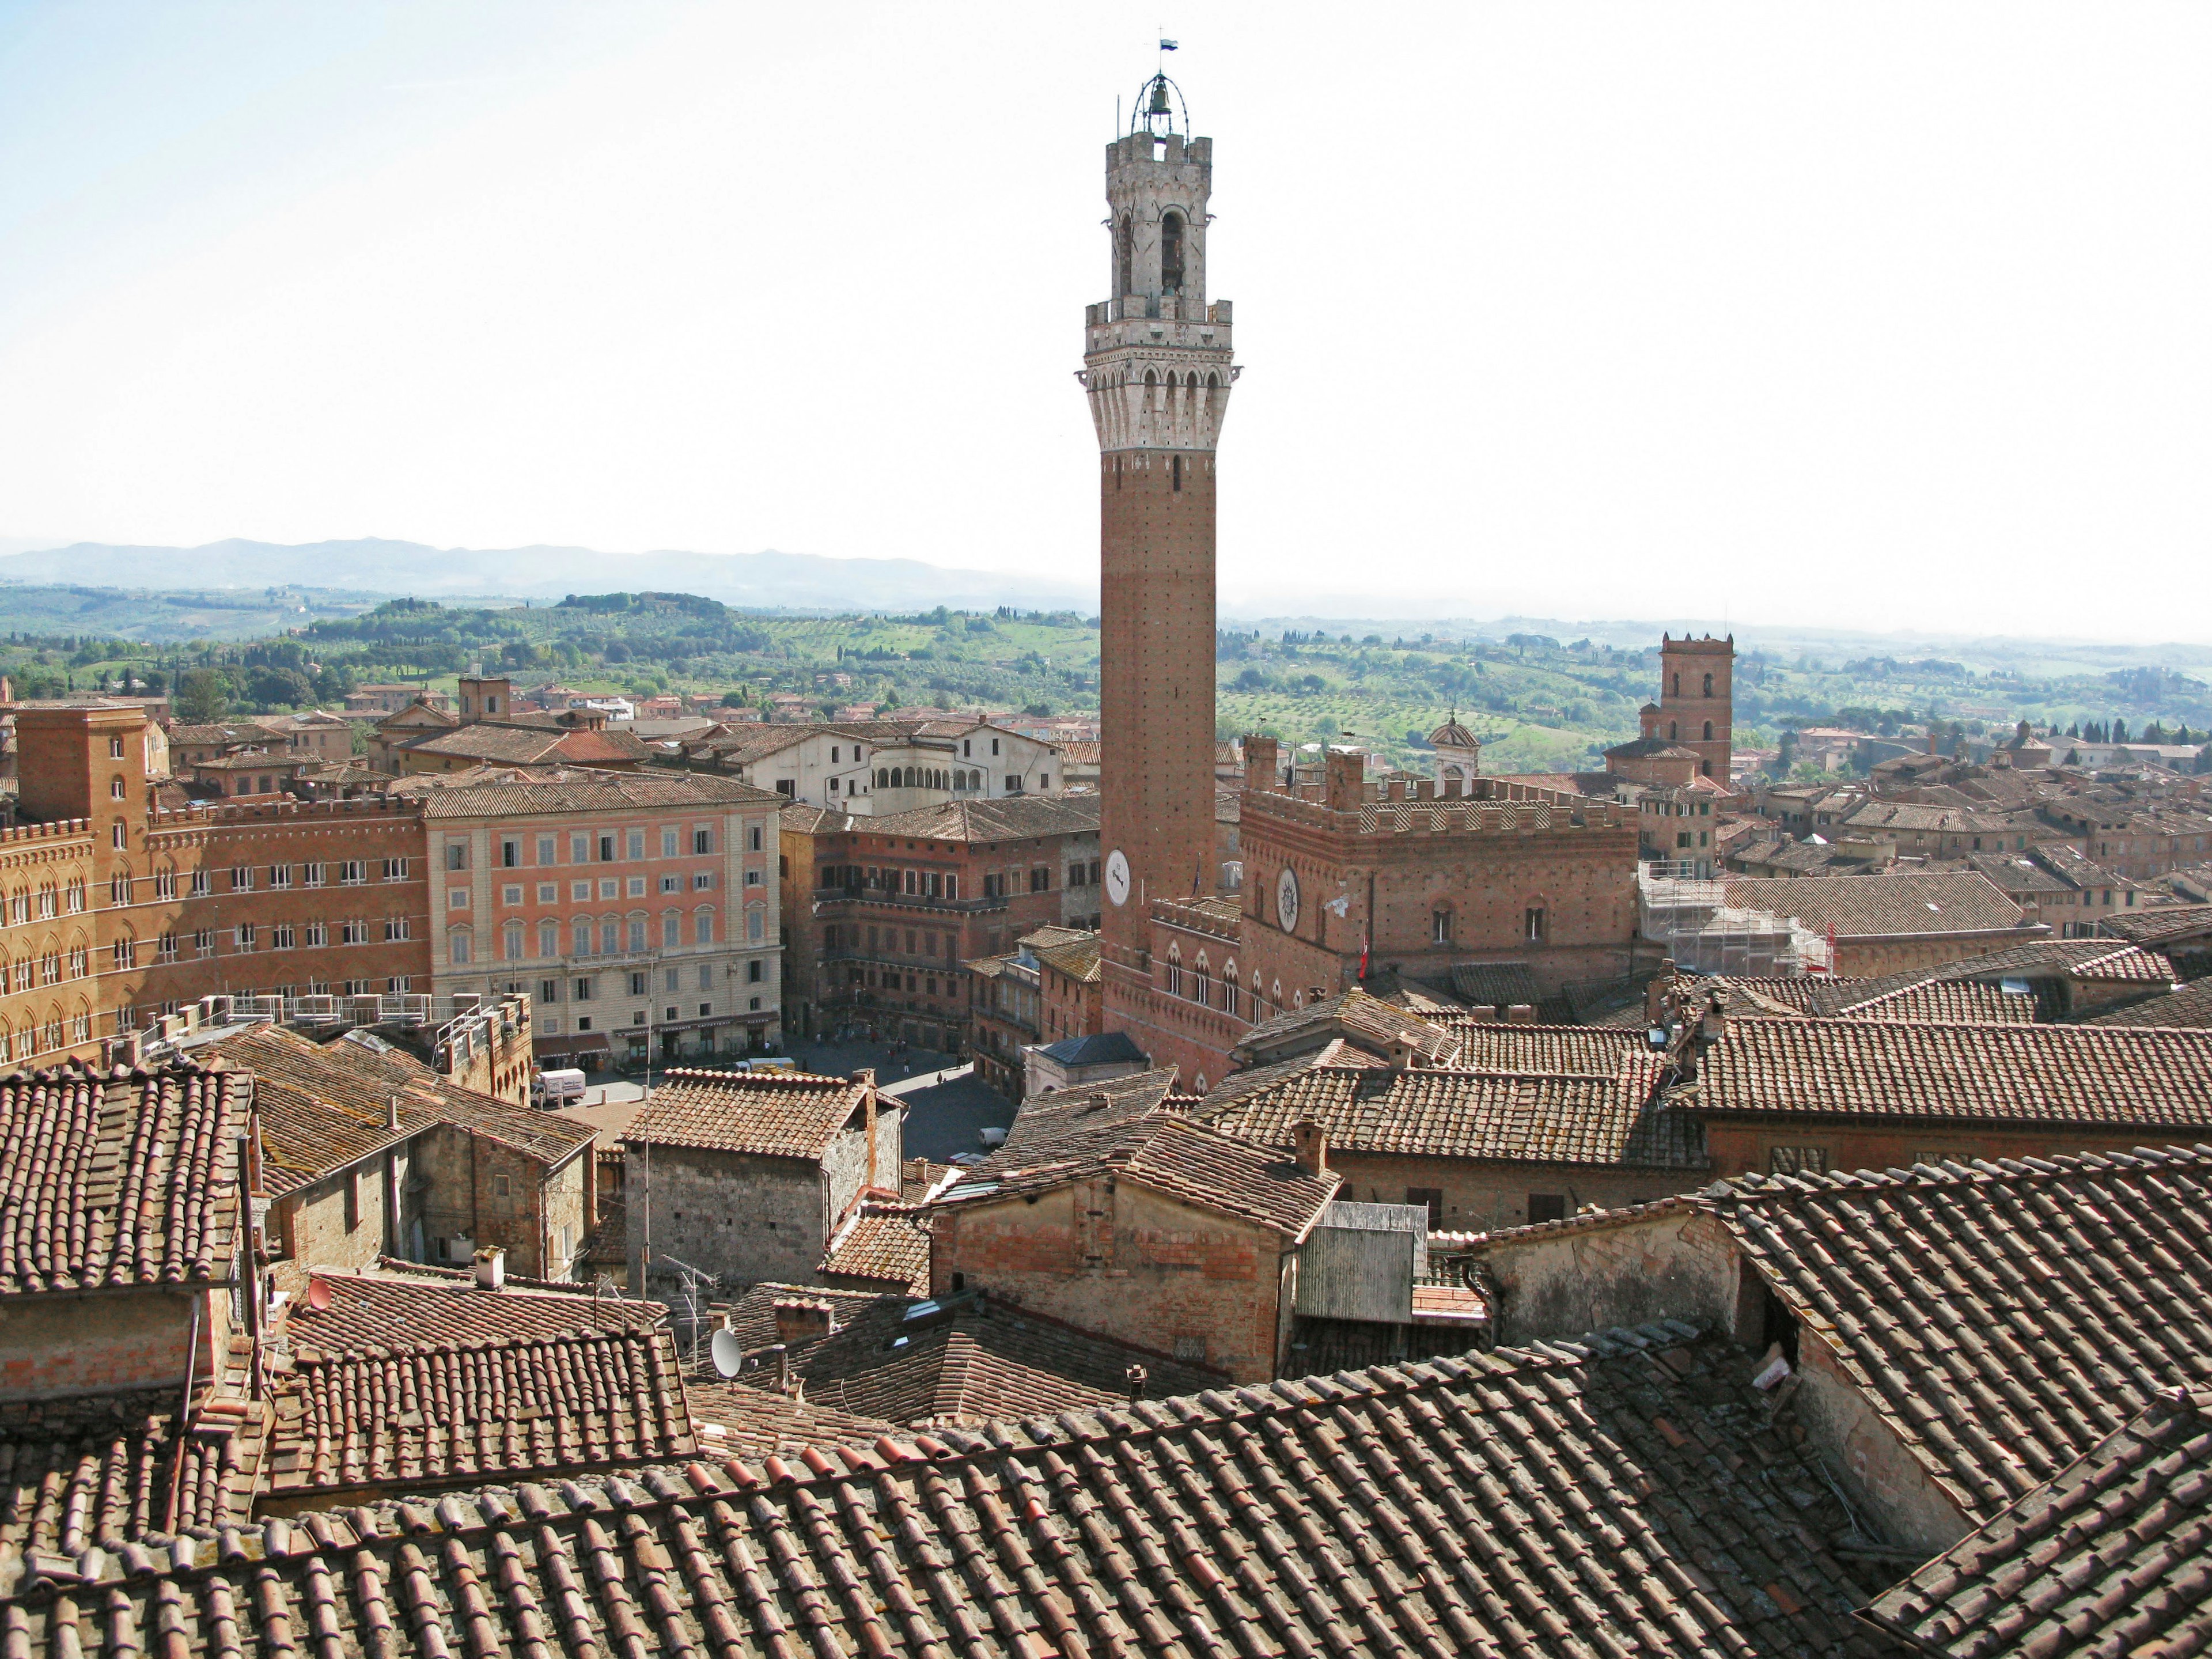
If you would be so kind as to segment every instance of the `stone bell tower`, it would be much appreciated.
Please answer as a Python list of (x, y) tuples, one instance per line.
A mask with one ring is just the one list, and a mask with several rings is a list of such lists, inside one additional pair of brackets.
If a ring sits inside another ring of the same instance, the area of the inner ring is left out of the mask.
[(1086, 307), (1085, 383), (1100, 444), (1102, 517), (1102, 842), (1105, 850), (1103, 957), (1109, 1029), (1141, 983), (1149, 984), (1150, 902), (1214, 891), (1215, 574), (1216, 447), (1233, 379), (1230, 302), (1206, 300), (1212, 141), (1190, 136), (1179, 88), (1156, 75), (1141, 93), (1129, 129), (1105, 151), (1112, 297)]

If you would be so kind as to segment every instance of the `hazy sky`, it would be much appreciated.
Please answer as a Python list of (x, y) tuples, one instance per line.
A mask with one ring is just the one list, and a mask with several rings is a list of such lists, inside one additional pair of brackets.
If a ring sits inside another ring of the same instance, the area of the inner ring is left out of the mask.
[(2212, 9), (2201, 3), (1491, 3), (1425, 6), (738, 5), (0, 3), (0, 537), (24, 544), (390, 536), (443, 544), (783, 550), (1096, 574), (1095, 441), (1077, 383), (1082, 307), (1107, 292), (1101, 150), (1166, 28), (1197, 129), (1217, 141), (1212, 296), (1236, 301), (1241, 380), (1223, 443), (1222, 582), (1231, 599), (1361, 594), (1376, 610), (1731, 618), (2212, 640)]

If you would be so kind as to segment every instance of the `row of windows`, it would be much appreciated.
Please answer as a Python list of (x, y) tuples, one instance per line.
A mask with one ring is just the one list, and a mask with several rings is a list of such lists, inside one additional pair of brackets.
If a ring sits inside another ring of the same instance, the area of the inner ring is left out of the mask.
[[(623, 878), (578, 879), (568, 883), (568, 901), (575, 902), (645, 897), (655, 888), (663, 896), (714, 890), (717, 882), (713, 871), (698, 871), (689, 873), (664, 874), (656, 878), (639, 875)], [(540, 881), (534, 885), (534, 899), (539, 905), (562, 902), (562, 883)], [(501, 887), (500, 902), (504, 907), (520, 907), (529, 889), (521, 884), (507, 884)], [(471, 908), (473, 896), (467, 887), (449, 889), (448, 908)], [(744, 885), (756, 888), (764, 885), (763, 872), (748, 871)]]
[(73, 878), (64, 885), (47, 881), (34, 890), (19, 885), (7, 896), (6, 919), (11, 925), (21, 925), (34, 920), (50, 920), (61, 914), (81, 914), (86, 908), (87, 888), (83, 878)]
[[(565, 838), (566, 860), (562, 860), (563, 836), (557, 833), (540, 833), (532, 837), (510, 836), (501, 838), (496, 855), (500, 867), (523, 867), (526, 852), (534, 852), (534, 864), (547, 867), (560, 862), (578, 864), (646, 860), (653, 838), (646, 828), (632, 828), (620, 830), (568, 832)], [(715, 850), (715, 834), (713, 826), (692, 826), (688, 831), (673, 825), (662, 827), (658, 836), (658, 855), (661, 858), (712, 855)], [(458, 837), (445, 844), (445, 869), (459, 872), (469, 867), (469, 842)], [(756, 824), (747, 830), (747, 850), (757, 852), (763, 849), (763, 830)]]
[[(572, 956), (641, 954), (649, 949), (653, 931), (648, 916), (625, 918), (576, 917), (565, 931)], [(512, 962), (556, 957), (562, 955), (563, 924), (550, 918), (538, 921), (534, 929), (520, 921), (506, 923), (498, 933), (501, 959)], [(660, 916), (658, 937), (662, 948), (677, 948), (687, 943), (684, 914), (672, 910)], [(714, 911), (703, 908), (691, 915), (688, 943), (706, 945), (714, 941)], [(466, 928), (456, 928), (448, 934), (449, 955), (455, 963), (470, 961), (473, 938)], [(749, 921), (757, 938), (764, 922), (764, 916), (757, 911)]]
[(870, 951), (885, 951), (927, 959), (941, 957), (949, 963), (957, 958), (958, 934), (908, 928), (883, 927), (851, 923), (825, 925), (823, 933), (823, 948), (825, 953), (842, 949), (849, 951), (865, 948)]
[(0, 1060), (23, 1062), (41, 1053), (57, 1050), (90, 1042), (91, 1012), (81, 1006), (76, 1012), (68, 1014), (56, 1009), (43, 1022), (34, 1019), (18, 1032), (3, 1018), (0, 1018)]

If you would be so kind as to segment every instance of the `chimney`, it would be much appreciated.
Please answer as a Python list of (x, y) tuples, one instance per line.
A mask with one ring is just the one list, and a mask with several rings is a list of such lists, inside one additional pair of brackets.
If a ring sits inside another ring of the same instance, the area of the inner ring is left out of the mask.
[(1521, 1024), (1533, 1024), (1536, 1023), (1536, 1011), (1534, 1005), (1524, 1004), (1511, 1004), (1505, 1008), (1504, 1018), (1505, 1023)]
[(1718, 1041), (1725, 1035), (1728, 1018), (1729, 994), (1725, 988), (1717, 988), (1712, 992), (1702, 1016), (1699, 1036), (1701, 1044), (1708, 1046)]
[(1325, 804), (1330, 810), (1344, 811), (1355, 811), (1362, 805), (1364, 794), (1364, 758), (1359, 752), (1331, 747), (1325, 755)]
[(864, 1133), (866, 1142), (866, 1171), (864, 1188), (873, 1188), (878, 1187), (878, 1097), (872, 1069), (865, 1069), (854, 1074), (853, 1082), (861, 1087), (864, 1092)]
[(505, 1252), (502, 1247), (489, 1246), (476, 1250), (474, 1259), (475, 1278), (477, 1287), (495, 1291), (503, 1289), (505, 1279)]
[(1668, 958), (1662, 961), (1658, 973), (1646, 984), (1644, 996), (1644, 1015), (1647, 1024), (1656, 1026), (1663, 1023), (1668, 1011), (1668, 1001), (1674, 988), (1676, 969), (1674, 959)]
[(1133, 1363), (1126, 1369), (1125, 1376), (1130, 1402), (1133, 1405), (1143, 1400), (1149, 1380), (1148, 1369), (1140, 1363)]
[(1279, 750), (1274, 738), (1248, 733), (1243, 739), (1243, 789), (1248, 793), (1272, 792), (1279, 787)]
[(1498, 1023), (1498, 1011), (1496, 1005), (1481, 1004), (1474, 1006), (1470, 1011), (1474, 1020), (1479, 1023)]
[(1328, 1170), (1328, 1133), (1322, 1125), (1311, 1120), (1303, 1120), (1293, 1127), (1294, 1156), (1297, 1166), (1304, 1174), (1317, 1176), (1326, 1174)]
[(775, 1301), (773, 1309), (777, 1340), (787, 1347), (826, 1337), (833, 1329), (831, 1304), (806, 1298)]
[(387, 1097), (386, 1115), (386, 1127), (388, 1131), (396, 1132), (400, 1128), (399, 1102), (398, 1095), (394, 1094)]

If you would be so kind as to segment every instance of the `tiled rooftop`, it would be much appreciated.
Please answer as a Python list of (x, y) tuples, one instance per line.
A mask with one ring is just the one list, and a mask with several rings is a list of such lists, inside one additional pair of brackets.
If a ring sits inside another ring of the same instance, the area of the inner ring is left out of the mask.
[(229, 1277), (238, 1207), (234, 1136), (243, 1127), (247, 1084), (238, 1073), (182, 1064), (107, 1075), (73, 1062), (60, 1068), (0, 1077), (0, 1297), (149, 1285), (199, 1284)]
[(1490, 1005), (1502, 1009), (1516, 1005), (1535, 1005), (1541, 1001), (1541, 993), (1528, 964), (1522, 963), (1462, 963), (1454, 965), (1449, 974), (1453, 994), (1468, 1006)]
[[(273, 1384), (276, 1419), (270, 1454), (270, 1491), (275, 1498), (431, 1483), (445, 1485), (689, 1456), (696, 1450), (672, 1335), (666, 1329), (618, 1324), (556, 1334), (482, 1335), (469, 1340), (436, 1340), (420, 1334), (405, 1347), (331, 1348), (329, 1328), (306, 1327), (289, 1362), (280, 1361)], [(541, 1304), (572, 1300), (588, 1312), (588, 1299), (540, 1297)]]
[[(264, 1152), (264, 1180), (271, 1195), (283, 1196), (441, 1123), (452, 1123), (550, 1166), (562, 1163), (592, 1139), (590, 1128), (550, 1113), (515, 1106), (456, 1085), (399, 1048), (346, 1037), (323, 1045), (286, 1026), (260, 1024), (218, 1033), (186, 1050), (198, 1058), (213, 1054), (252, 1073)], [(399, 1128), (388, 1128), (389, 1102), (398, 1101)]]
[(1808, 878), (1725, 878), (1726, 903), (1795, 918), (1818, 933), (1832, 927), (1838, 939), (1905, 936), (2005, 930), (2023, 926), (2023, 910), (1978, 872), (1948, 874), (1897, 873)]
[(2059, 1474), (1872, 1603), (1868, 1616), (1924, 1652), (1965, 1659), (2063, 1659), (2069, 1655), (2171, 1656), (2203, 1653), (2212, 1633), (2212, 1574), (2207, 1571), (2208, 1536), (2212, 1536), (2212, 1393), (2178, 1390), (2156, 1396), (2139, 1414)]
[(877, 1440), (868, 1444), (364, 1506), (268, 1522), (223, 1546), (40, 1559), (7, 1583), (9, 1651), (35, 1656), (380, 1652), (391, 1659), (699, 1656), (1543, 1656), (1880, 1654), (1887, 1642), (1850, 1616), (1878, 1585), (1831, 1547), (1851, 1526), (1828, 1484), (1763, 1422), (1746, 1382), (1753, 1356), (1655, 1328), (1568, 1348), (1476, 1355)]
[(418, 793), (427, 818), (445, 819), (499, 816), (623, 812), (645, 808), (696, 810), (709, 805), (781, 805), (781, 797), (726, 777), (663, 769), (618, 772), (579, 769), (560, 776), (516, 781), (497, 779), (471, 785), (441, 787), (434, 774), (410, 778), (394, 793)]
[(1096, 833), (1099, 823), (1100, 798), (1092, 793), (1057, 796), (1025, 795), (950, 801), (861, 819), (852, 826), (872, 834), (969, 842), (994, 842), (1060, 835)]
[(917, 1295), (927, 1294), (930, 1264), (930, 1236), (925, 1215), (910, 1205), (867, 1202), (833, 1235), (817, 1272), (830, 1280), (860, 1279)]
[(1507, 1161), (1692, 1170), (1708, 1168), (1702, 1130), (1692, 1115), (1652, 1101), (1662, 1062), (1639, 1054), (1615, 1076), (1553, 1075), (1454, 1070), (1317, 1066), (1292, 1073), (1267, 1088), (1243, 1093), (1225, 1107), (1200, 1109), (1213, 1127), (1263, 1146), (1288, 1147), (1297, 1122), (1311, 1119), (1325, 1127), (1331, 1151)]
[(1786, 1305), (1832, 1349), (1843, 1370), (1971, 1518), (1985, 1522), (2124, 1425), (2161, 1391), (2212, 1385), (2212, 1147), (1809, 1177), (1746, 1177), (1693, 1202), (1719, 1216)]
[(1600, 1027), (1512, 1024), (1443, 1012), (1430, 1017), (1457, 1035), (1462, 1045), (1455, 1063), (1460, 1069), (1489, 1072), (1516, 1072), (1614, 1076), (1624, 1066), (1649, 1052), (1642, 1030)]
[(1431, 1061), (1449, 1060), (1459, 1050), (1455, 1031), (1356, 988), (1281, 1013), (1247, 1030), (1233, 1051), (1240, 1063), (1265, 1063), (1291, 1054), (1319, 1048), (1339, 1036), (1379, 1054), (1388, 1055), (1397, 1044), (1405, 1043)]
[(2148, 908), (2130, 914), (2103, 919), (2100, 925), (2106, 932), (2128, 941), (2148, 947), (2160, 947), (2168, 942), (2202, 938), (2212, 933), (2212, 904), (2180, 904)]
[(330, 1291), (330, 1305), (322, 1310), (296, 1301), (287, 1310), (288, 1330), (296, 1349), (311, 1348), (335, 1352), (428, 1345), (469, 1345), (506, 1336), (545, 1337), (585, 1328), (649, 1328), (665, 1319), (667, 1308), (657, 1302), (599, 1295), (581, 1285), (563, 1291), (538, 1286), (489, 1291), (479, 1287), (467, 1271), (424, 1273), (403, 1265), (362, 1273), (322, 1272), (313, 1277)]
[[(76, 1556), (94, 1545), (112, 1548), (153, 1533), (190, 1533), (211, 1538), (217, 1528), (242, 1526), (249, 1516), (264, 1431), (258, 1413), (201, 1413), (183, 1435), (178, 1433), (179, 1388), (0, 1404), (0, 1562), (41, 1551)], [(185, 1468), (175, 1467), (181, 1446)], [(173, 1479), (177, 1504), (170, 1508)]]
[(1151, 1114), (1160, 1107), (1176, 1080), (1176, 1069), (1169, 1067), (1128, 1073), (1065, 1090), (1032, 1096), (1022, 1103), (998, 1157), (1029, 1156), (1032, 1151), (1058, 1139)]
[(1315, 1224), (1340, 1182), (1335, 1173), (1311, 1176), (1275, 1154), (1170, 1112), (1146, 1115), (1119, 1117), (1097, 1127), (1043, 1139), (1027, 1148), (1003, 1148), (949, 1188), (939, 1202), (952, 1203), (1038, 1194), (1084, 1180), (1111, 1178), (1132, 1181), (1198, 1207), (1228, 1214), (1298, 1238)]
[(1724, 1036), (1705, 1054), (1687, 1095), (1700, 1115), (1748, 1113), (1948, 1121), (2106, 1127), (2192, 1139), (2212, 1126), (2212, 1031), (2170, 1030), (2119, 1026), (1963, 1025), (1852, 1019), (1730, 1019)]
[[(811, 1160), (821, 1158), (840, 1133), (861, 1121), (870, 1085), (849, 1079), (798, 1073), (738, 1073), (682, 1069), (669, 1072), (623, 1136), (625, 1145), (678, 1146)], [(884, 1101), (882, 1110), (898, 1110), (896, 1102)]]
[(2087, 1024), (2112, 1026), (2135, 1025), (2203, 1028), (2212, 1027), (2212, 979), (2198, 979), (2166, 994), (2154, 994), (2116, 1009), (2091, 1016), (2081, 1023)]
[[(893, 1295), (833, 1304), (836, 1328), (829, 1335), (797, 1347), (790, 1361), (809, 1401), (913, 1427), (1084, 1410), (1127, 1402), (1130, 1364), (1146, 1367), (1152, 1398), (1195, 1393), (1228, 1382), (1224, 1374), (1068, 1326), (971, 1293), (941, 1304)], [(768, 1285), (753, 1286), (734, 1311), (733, 1327), (756, 1331), (770, 1325), (776, 1301), (814, 1296), (800, 1287)], [(763, 1370), (744, 1373), (757, 1382), (771, 1375)]]

